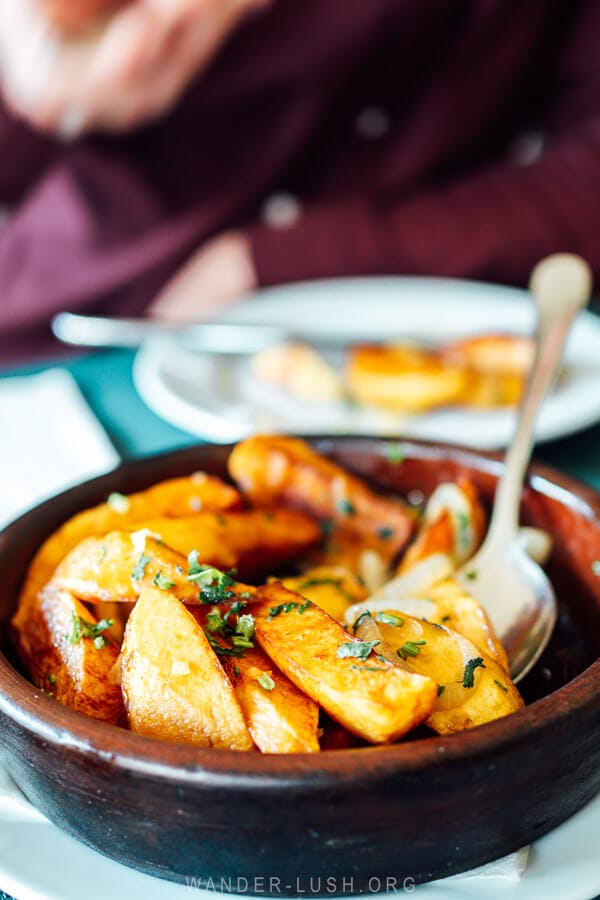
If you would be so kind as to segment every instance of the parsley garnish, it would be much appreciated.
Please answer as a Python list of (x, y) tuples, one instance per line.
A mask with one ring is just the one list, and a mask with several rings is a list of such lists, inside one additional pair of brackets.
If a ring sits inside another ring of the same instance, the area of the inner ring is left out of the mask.
[(472, 570), (466, 573), (466, 575), (467, 579), (473, 581), (477, 579), (478, 575), (478, 574), (477, 570)]
[(236, 582), (233, 577), (235, 570), (225, 573), (212, 566), (200, 564), (198, 557), (198, 550), (193, 550), (188, 557), (188, 571), (187, 580), (200, 586), (200, 597), (204, 603), (209, 604), (225, 603), (235, 596), (230, 589)]
[(138, 560), (132, 573), (131, 578), (135, 581), (140, 581), (144, 578), (147, 567), (152, 560), (152, 557), (144, 554), (142, 554)]
[(266, 620), (271, 620), (276, 617), (282, 613), (288, 613), (299, 607), (299, 604), (295, 602), (288, 602), (280, 604), (269, 609), (269, 614)]
[(401, 617), (391, 613), (385, 612), (378, 612), (375, 617), (376, 621), (381, 623), (397, 627), (401, 627), (404, 623), (404, 619)]
[(348, 498), (343, 498), (338, 501), (337, 506), (338, 512), (343, 515), (350, 516), (354, 515), (356, 511), (354, 506)]
[(257, 679), (258, 682), (263, 689), (268, 691), (272, 691), (275, 687), (275, 683), (269, 674), (264, 671)]
[(404, 660), (406, 660), (408, 656), (412, 657), (416, 657), (421, 653), (420, 647), (426, 644), (425, 639), (420, 641), (407, 641), (396, 651), (398, 656)]
[(398, 443), (389, 443), (385, 450), (385, 454), (389, 462), (395, 465), (401, 464), (405, 460), (405, 455), (401, 445)]
[(439, 684), (437, 690), (437, 695), (438, 697), (441, 696), (445, 689), (445, 685), (441, 684)]
[(298, 614), (302, 615), (303, 613), (313, 605), (311, 601), (310, 600), (306, 600), (298, 609)]
[(117, 492), (112, 492), (107, 499), (107, 504), (115, 513), (124, 514), (128, 512), (130, 508), (130, 500), (122, 494)]
[(101, 620), (96, 624), (89, 622), (72, 612), (72, 628), (71, 633), (66, 637), (70, 644), (77, 644), (83, 638), (88, 638), (94, 640), (94, 646), (99, 650), (103, 649), (108, 643), (103, 633), (114, 624), (114, 620), (106, 619)]
[(474, 673), (476, 668), (485, 668), (483, 658), (479, 657), (471, 659), (467, 662), (462, 683), (465, 688), (473, 688), (474, 684)]
[(175, 583), (167, 576), (163, 575), (160, 570), (155, 576), (153, 582), (159, 588), (166, 591), (170, 590), (175, 587)]
[(503, 692), (508, 693), (508, 688), (498, 680), (494, 679), (494, 682)]
[(373, 649), (381, 643), (380, 639), (373, 641), (355, 641), (347, 642), (339, 646), (337, 650), (337, 658), (343, 658), (350, 657), (365, 660), (369, 657)]
[(52, 673), (48, 677), (49, 682), (54, 685), (57, 681), (57, 677), (56, 675)]
[(392, 538), (394, 534), (394, 529), (390, 527), (380, 527), (377, 532), (378, 537), (383, 540), (388, 540)]
[[(234, 626), (230, 621), (230, 616), (237, 614), (244, 605), (238, 601), (234, 604), (229, 612), (223, 617), (220, 610), (216, 607), (207, 614), (205, 632), (214, 650), (220, 655), (242, 655), (245, 649), (254, 648), (253, 640), (255, 624), (252, 614), (245, 614), (238, 617)], [(225, 647), (213, 636), (218, 634), (231, 642), (231, 647)]]
[(238, 666), (234, 664), (233, 668), (233, 672), (236, 677), (239, 677), (240, 675), (240, 670)]
[(351, 668), (358, 671), (367, 672), (385, 672), (389, 670), (381, 667), (369, 666), (364, 666), (352, 665)]
[(451, 617), (450, 613), (446, 615), (444, 615), (441, 619), (442, 622), (445, 622), (450, 621)]
[(298, 587), (299, 592), (316, 586), (329, 585), (338, 586), (342, 583), (342, 578), (326, 577), (311, 577), (302, 582)]
[(363, 619), (368, 618), (372, 618), (370, 610), (365, 610), (358, 616), (353, 625), (353, 631), (356, 636), (356, 634), (358, 629)]
[(323, 538), (327, 538), (330, 537), (333, 530), (333, 523), (331, 519), (323, 519), (320, 523), (320, 527), (321, 533)]

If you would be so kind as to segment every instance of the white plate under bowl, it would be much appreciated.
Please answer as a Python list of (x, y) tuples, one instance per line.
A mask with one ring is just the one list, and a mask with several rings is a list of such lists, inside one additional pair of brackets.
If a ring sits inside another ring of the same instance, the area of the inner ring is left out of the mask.
[[(514, 409), (484, 412), (455, 408), (414, 416), (396, 416), (343, 404), (305, 404), (259, 383), (252, 373), (249, 357), (194, 354), (184, 350), (174, 338), (154, 338), (140, 349), (134, 365), (134, 380), (139, 393), (150, 408), (172, 424), (201, 438), (224, 443), (241, 439), (256, 431), (314, 433), (401, 434), (406, 437), (463, 444), (484, 450), (508, 446), (514, 429)], [(229, 311), (223, 321), (277, 325), (319, 338), (341, 335), (348, 342), (360, 340), (388, 340), (403, 337), (438, 343), (485, 332), (532, 333), (535, 315), (529, 294), (522, 290), (477, 282), (445, 279), (396, 277), (343, 279), (302, 283), (261, 291)], [(549, 441), (581, 430), (600, 420), (600, 320), (591, 313), (583, 313), (573, 328), (564, 354), (565, 374), (541, 410), (536, 431), (537, 442)]]

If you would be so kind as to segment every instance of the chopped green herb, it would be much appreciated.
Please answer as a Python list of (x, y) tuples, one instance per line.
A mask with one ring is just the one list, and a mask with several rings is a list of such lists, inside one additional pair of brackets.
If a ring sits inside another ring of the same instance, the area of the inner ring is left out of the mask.
[(286, 602), (270, 608), (268, 618), (269, 621), (276, 617), (282, 613), (288, 613), (299, 607), (299, 604), (295, 602)]
[(380, 654), (375, 654), (376, 658), (381, 662), (385, 664), (388, 668), (394, 665), (392, 662), (382, 655)]
[(205, 633), (210, 645), (216, 654), (220, 656), (235, 657), (243, 656), (244, 652), (244, 648), (238, 647), (227, 647), (222, 645), (217, 638), (206, 629), (205, 628)]
[(342, 515), (350, 516), (354, 515), (356, 511), (354, 506), (351, 501), (346, 498), (341, 498), (337, 503), (337, 508), (338, 512)]
[(600, 576), (600, 560), (595, 560), (592, 564), (592, 571), (594, 575), (599, 576)]
[(405, 458), (405, 454), (400, 443), (391, 443), (386, 446), (385, 454), (389, 462), (395, 465), (401, 464)]
[(93, 639), (97, 649), (103, 649), (107, 642), (103, 634), (109, 628), (114, 624), (114, 620), (106, 619), (101, 620), (96, 624), (89, 622), (72, 612), (72, 626), (71, 633), (66, 637), (70, 644), (77, 644), (81, 639), (86, 638)]
[(358, 671), (369, 672), (385, 672), (389, 670), (381, 667), (369, 666), (364, 666), (352, 665), (351, 668)]
[(302, 615), (303, 613), (313, 605), (311, 601), (310, 600), (306, 600), (298, 609), (298, 614)]
[(101, 549), (99, 561), (102, 562), (105, 560), (107, 553), (107, 546), (104, 544), (102, 544), (100, 549)]
[(239, 616), (235, 631), (236, 635), (243, 637), (247, 640), (251, 640), (254, 635), (255, 627), (255, 621), (253, 615), (249, 614)]
[(494, 682), (503, 692), (508, 693), (508, 688), (498, 680), (494, 679)]
[(233, 672), (236, 677), (239, 677), (240, 675), (240, 670), (238, 666), (234, 664), (233, 668)]
[(439, 684), (437, 690), (437, 695), (438, 697), (441, 696), (445, 689), (445, 685), (441, 684)]
[(469, 549), (471, 542), (471, 518), (466, 512), (458, 512), (456, 515), (456, 519), (458, 526), (458, 531), (459, 543), (462, 549), (467, 550)]
[(199, 585), (202, 602), (208, 604), (215, 604), (224, 603), (232, 599), (236, 595), (229, 589), (236, 583), (233, 577), (235, 570), (225, 573), (212, 566), (200, 564), (198, 557), (198, 550), (193, 550), (188, 557), (188, 569), (187, 580)]
[(52, 673), (48, 677), (49, 682), (52, 684), (56, 684), (57, 680), (57, 676), (56, 675)]
[(273, 521), (275, 518), (275, 513), (272, 511), (265, 511), (264, 516), (265, 520), (269, 521)]
[(445, 622), (450, 621), (451, 617), (450, 613), (446, 615), (444, 615), (441, 619), (442, 622)]
[(333, 521), (330, 519), (323, 519), (320, 523), (320, 528), (323, 538), (326, 539), (330, 537), (333, 530)]
[(225, 631), (226, 623), (222, 617), (220, 609), (215, 608), (206, 615), (206, 627), (211, 634), (217, 633), (221, 634)]
[(376, 621), (378, 622), (396, 627), (401, 627), (404, 623), (404, 619), (397, 615), (387, 612), (378, 612), (375, 617)]
[(153, 583), (161, 589), (166, 591), (170, 590), (175, 587), (175, 583), (167, 576), (163, 575), (160, 570), (155, 576)]
[(239, 597), (245, 599), (251, 599), (253, 595), (250, 591), (246, 591), (239, 594)]
[(404, 660), (406, 660), (408, 656), (415, 657), (421, 653), (420, 647), (426, 644), (425, 639), (420, 641), (406, 641), (401, 647), (397, 649), (397, 655)]
[(467, 662), (462, 683), (465, 688), (473, 688), (474, 684), (474, 673), (476, 668), (486, 668), (482, 657), (478, 657), (472, 659)]
[(177, 574), (182, 575), (184, 574), (184, 569), (178, 564), (176, 564), (175, 569), (177, 573)]
[(299, 585), (298, 590), (301, 591), (317, 586), (328, 585), (339, 586), (342, 582), (342, 578), (326, 577), (313, 577), (305, 580)]
[(263, 689), (268, 691), (272, 691), (275, 687), (275, 683), (271, 677), (268, 673), (264, 672), (257, 678), (258, 682)]
[(152, 560), (152, 557), (144, 554), (142, 554), (138, 560), (132, 573), (131, 578), (135, 581), (140, 581), (144, 578), (147, 567)]
[(374, 648), (380, 644), (381, 640), (373, 641), (355, 641), (347, 642), (339, 646), (337, 650), (337, 658), (343, 658), (351, 657), (366, 660)]
[(117, 492), (112, 492), (107, 499), (107, 504), (115, 513), (124, 514), (128, 512), (130, 508), (130, 502), (128, 498), (122, 494)]
[(364, 610), (356, 619), (353, 625), (353, 631), (356, 636), (357, 631), (360, 626), (361, 622), (366, 618), (372, 618), (370, 610)]
[(468, 579), (472, 581), (476, 580), (478, 576), (478, 571), (476, 570), (472, 570), (466, 573), (467, 580)]
[(391, 539), (394, 535), (394, 529), (390, 527), (380, 527), (377, 532), (378, 537), (383, 540), (387, 540)]

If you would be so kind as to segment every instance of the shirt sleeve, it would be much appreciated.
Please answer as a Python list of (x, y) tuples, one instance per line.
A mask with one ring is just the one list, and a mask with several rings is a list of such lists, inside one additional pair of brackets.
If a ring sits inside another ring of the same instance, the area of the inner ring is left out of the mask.
[(279, 231), (259, 223), (248, 230), (260, 284), (265, 285), (303, 278), (319, 278), (352, 274), (399, 273), (478, 278), (517, 284), (525, 283), (534, 264), (546, 254), (561, 251), (576, 252), (587, 258), (600, 279), (600, 55), (597, 50), (600, 39), (600, 4), (593, 2), (582, 5), (582, 12), (557, 65), (543, 117), (544, 144), (540, 156), (525, 165), (503, 158), (444, 184), (395, 201), (379, 196), (309, 207), (294, 227)]

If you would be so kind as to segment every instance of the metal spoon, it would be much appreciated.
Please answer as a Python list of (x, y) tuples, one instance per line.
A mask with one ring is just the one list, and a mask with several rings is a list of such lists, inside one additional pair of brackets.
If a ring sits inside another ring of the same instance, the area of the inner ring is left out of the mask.
[(536, 301), (538, 317), (535, 358), (519, 414), (515, 435), (506, 457), (504, 470), (497, 488), (490, 526), (484, 543), (476, 555), (458, 574), (459, 580), (484, 606), (507, 652), (512, 679), (517, 682), (530, 670), (548, 643), (556, 621), (557, 605), (553, 588), (543, 571), (525, 552), (518, 535), (520, 500), (525, 475), (532, 451), (534, 427), (540, 406), (558, 371), (564, 344), (573, 320), (589, 301), (592, 285), (592, 276), (588, 264), (576, 255), (558, 254), (544, 259), (533, 271), (529, 287)]

